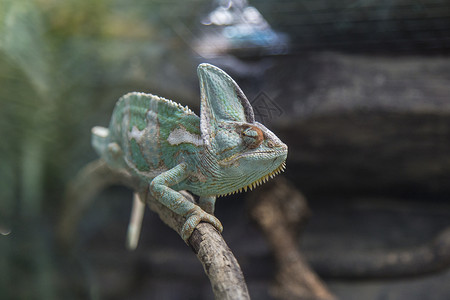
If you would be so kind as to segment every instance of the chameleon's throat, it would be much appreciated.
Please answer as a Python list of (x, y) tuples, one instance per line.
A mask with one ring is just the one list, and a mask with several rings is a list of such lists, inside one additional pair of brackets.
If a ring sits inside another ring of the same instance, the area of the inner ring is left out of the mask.
[(242, 192), (243, 191), (247, 191), (248, 189), (253, 190), (251, 189), (255, 188), (261, 184), (267, 182), (267, 181), (285, 170), (286, 166), (286, 162), (282, 162), (278, 168), (256, 180), (248, 185), (231, 192), (224, 194), (220, 194), (216, 196), (218, 197), (225, 196), (233, 194)]

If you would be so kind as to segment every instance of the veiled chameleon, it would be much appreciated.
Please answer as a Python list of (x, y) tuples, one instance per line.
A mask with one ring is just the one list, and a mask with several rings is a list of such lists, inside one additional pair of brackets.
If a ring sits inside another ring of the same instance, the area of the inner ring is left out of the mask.
[[(183, 239), (187, 242), (196, 226), (202, 221), (210, 223), (221, 232), (222, 226), (219, 220), (213, 215), (216, 197), (253, 188), (284, 169), (287, 155), (287, 146), (263, 125), (255, 121), (253, 110), (249, 102), (237, 84), (223, 70), (208, 64), (201, 64), (198, 68), (201, 92), (200, 118), (188, 108), (169, 100), (149, 94), (139, 93), (130, 93), (119, 99), (113, 112), (109, 128), (93, 127), (92, 144), (98, 153), (111, 167), (125, 170), (147, 185), (152, 196), (177, 214), (184, 216), (186, 220), (181, 232)], [(178, 191), (187, 190), (201, 197), (197, 205), (187, 200)], [(134, 209), (143, 210), (143, 204), (136, 200)], [(136, 247), (136, 241), (130, 247)]]

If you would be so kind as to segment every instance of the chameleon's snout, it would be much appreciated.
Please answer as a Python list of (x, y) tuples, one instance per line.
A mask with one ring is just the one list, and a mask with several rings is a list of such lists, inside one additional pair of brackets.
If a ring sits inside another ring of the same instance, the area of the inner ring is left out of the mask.
[(287, 156), (288, 149), (287, 145), (283, 143), (281, 143), (277, 145), (277, 148), (279, 148), (280, 152), (285, 153)]

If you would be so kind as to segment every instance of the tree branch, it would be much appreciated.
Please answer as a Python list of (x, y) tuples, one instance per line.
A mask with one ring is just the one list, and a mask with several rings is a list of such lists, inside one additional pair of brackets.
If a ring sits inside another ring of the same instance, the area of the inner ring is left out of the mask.
[[(185, 218), (174, 213), (158, 201), (149, 196), (147, 184), (141, 185), (126, 172), (119, 172), (110, 168), (100, 159), (85, 166), (78, 174), (69, 186), (65, 195), (65, 206), (59, 228), (58, 237), (64, 245), (69, 246), (74, 239), (76, 228), (83, 211), (89, 207), (96, 195), (108, 186), (115, 185), (124, 185), (139, 193), (141, 198), (161, 219), (165, 223), (180, 235), (182, 226), (185, 222)], [(210, 223), (200, 223), (194, 231), (189, 241), (189, 245), (193, 250), (202, 264), (211, 284), (216, 300), (250, 299), (244, 276), (236, 259), (218, 231)], [(189, 201), (194, 201), (193, 196), (186, 192), (182, 193)]]
[(308, 265), (305, 259), (298, 249), (297, 237), (298, 233), (306, 222), (310, 212), (305, 199), (287, 180), (282, 177), (277, 177), (276, 179), (259, 188), (257, 193), (252, 194), (249, 201), (250, 207), (250, 213), (252, 217), (259, 225), (272, 249), (277, 263), (278, 271), (275, 276), (275, 284), (272, 292), (276, 298), (285, 300), (298, 299), (331, 300), (336, 299), (328, 290), (325, 285)]

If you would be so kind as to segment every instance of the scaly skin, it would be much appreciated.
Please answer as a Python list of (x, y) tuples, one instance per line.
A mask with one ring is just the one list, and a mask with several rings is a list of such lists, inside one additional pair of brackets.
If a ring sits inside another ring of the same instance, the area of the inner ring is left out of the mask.
[[(102, 158), (113, 168), (125, 169), (149, 187), (152, 196), (174, 212), (185, 217), (186, 221), (181, 232), (183, 239), (187, 242), (196, 226), (202, 221), (209, 222), (221, 232), (223, 228), (219, 220), (213, 216), (216, 197), (244, 190), (251, 189), (284, 169), (288, 147), (263, 125), (255, 121), (252, 107), (239, 87), (225, 72), (214, 66), (202, 63), (198, 68), (201, 91), (201, 112), (199, 117), (186, 107), (169, 100), (148, 94), (138, 93), (130, 93), (119, 99), (113, 113), (109, 128), (93, 127), (93, 146)], [(197, 205), (188, 201), (178, 192), (185, 189), (201, 197)]]

